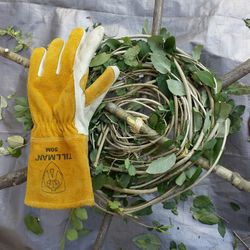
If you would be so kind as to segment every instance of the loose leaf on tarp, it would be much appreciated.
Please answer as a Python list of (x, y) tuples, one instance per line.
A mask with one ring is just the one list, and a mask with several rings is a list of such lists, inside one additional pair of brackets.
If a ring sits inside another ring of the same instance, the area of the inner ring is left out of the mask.
[(68, 229), (66, 233), (66, 237), (69, 241), (73, 241), (78, 239), (78, 233), (76, 229), (71, 228), (69, 229)]
[(150, 174), (158, 174), (163, 173), (167, 171), (173, 167), (176, 161), (176, 155), (173, 153), (169, 155), (164, 157), (159, 158), (155, 160), (150, 163), (148, 168), (147, 168), (146, 172)]
[(247, 19), (243, 19), (247, 27), (250, 28), (250, 18), (245, 18)]
[(187, 249), (184, 243), (180, 242), (182, 243), (178, 244), (178, 250), (187, 250)]
[(104, 52), (103, 53), (96, 55), (92, 60), (90, 64), (90, 67), (96, 67), (102, 65), (108, 61), (110, 59), (111, 55), (112, 54), (106, 54), (108, 53)]
[(31, 215), (26, 215), (24, 218), (24, 222), (26, 226), (27, 229), (37, 235), (39, 235), (43, 233), (43, 230), (37, 217), (35, 217)]
[(231, 208), (235, 211), (239, 211), (240, 210), (240, 206), (234, 202), (231, 202), (229, 203)]
[(214, 213), (207, 210), (203, 208), (204, 209), (192, 209), (192, 213), (194, 218), (195, 219), (199, 221), (204, 224), (211, 225), (217, 224), (219, 221), (219, 220), (218, 216), (214, 214)]
[(144, 250), (159, 250), (161, 245), (161, 243), (160, 239), (157, 235), (153, 234), (141, 234), (143, 235), (139, 235), (133, 238), (133, 242), (139, 249)]
[(88, 218), (87, 210), (84, 208), (76, 208), (74, 211), (75, 215), (81, 220), (87, 220)]
[(73, 228), (77, 230), (81, 230), (83, 228), (83, 224), (82, 222), (79, 218), (74, 215), (72, 216), (71, 217), (71, 222), (70, 220), (71, 224), (70, 222), (72, 228)]
[(208, 210), (213, 210), (214, 208), (213, 204), (209, 197), (204, 195), (200, 195), (200, 196), (195, 197), (193, 201), (193, 206), (196, 208), (200, 208), (200, 209), (204, 208)]
[(214, 88), (215, 84), (214, 77), (211, 72), (205, 71), (199, 70), (201, 71), (196, 71), (194, 74), (202, 83), (210, 87)]
[(223, 220), (221, 218), (218, 223), (218, 230), (219, 234), (223, 237), (221, 238), (224, 238), (226, 231), (225, 224)]
[(197, 45), (193, 48), (192, 55), (192, 56), (194, 60), (199, 60), (201, 55), (201, 52), (203, 48), (203, 45)]
[(173, 94), (177, 96), (182, 96), (186, 95), (186, 92), (184, 86), (182, 82), (176, 80), (170, 79), (171, 80), (167, 80), (167, 84), (168, 88), (172, 94)]
[(23, 137), (18, 135), (13, 135), (15, 136), (11, 136), (7, 138), (7, 141), (10, 147), (13, 148), (19, 147), (23, 145), (24, 143), (24, 139)]
[(250, 93), (250, 86), (248, 85), (246, 85), (241, 83), (235, 82), (237, 83), (234, 83), (230, 85), (226, 88), (224, 89), (224, 93), (225, 92), (230, 95), (249, 95)]
[(166, 74), (171, 71), (171, 63), (169, 59), (163, 54), (161, 53), (155, 52), (151, 54), (151, 59), (152, 63), (156, 70), (162, 74)]

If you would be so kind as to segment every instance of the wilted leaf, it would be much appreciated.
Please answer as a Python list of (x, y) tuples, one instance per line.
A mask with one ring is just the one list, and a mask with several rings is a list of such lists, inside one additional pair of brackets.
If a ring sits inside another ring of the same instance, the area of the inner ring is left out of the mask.
[(24, 218), (24, 222), (26, 226), (27, 229), (37, 235), (39, 235), (43, 233), (43, 230), (37, 217), (35, 217), (31, 215), (26, 215)]
[(165, 74), (171, 71), (171, 63), (170, 61), (164, 54), (155, 52), (151, 54), (151, 59), (152, 63), (156, 70), (162, 74)]
[(95, 56), (92, 60), (90, 64), (90, 67), (94, 67), (102, 65), (108, 61), (110, 59), (111, 55), (112, 54), (106, 54), (108, 53), (105, 52), (101, 53)]
[(152, 174), (158, 174), (163, 173), (167, 171), (173, 167), (176, 161), (176, 155), (173, 153), (169, 155), (164, 157), (159, 158), (156, 160), (152, 161), (149, 165), (149, 166), (146, 171), (147, 173)]
[(154, 234), (144, 234), (134, 237), (133, 240), (134, 243), (139, 249), (144, 250), (159, 250), (161, 245), (161, 242), (158, 236)]
[(186, 92), (184, 86), (182, 82), (176, 80), (170, 79), (171, 80), (167, 80), (168, 89), (169, 89), (171, 93), (177, 96), (182, 96), (186, 95)]
[(24, 143), (24, 139), (23, 137), (18, 135), (13, 135), (15, 136), (11, 136), (7, 138), (7, 141), (10, 147), (12, 148), (16, 148), (22, 146)]
[(203, 48), (203, 45), (196, 45), (193, 50), (192, 52), (192, 56), (194, 60), (199, 60), (201, 55), (201, 52)]

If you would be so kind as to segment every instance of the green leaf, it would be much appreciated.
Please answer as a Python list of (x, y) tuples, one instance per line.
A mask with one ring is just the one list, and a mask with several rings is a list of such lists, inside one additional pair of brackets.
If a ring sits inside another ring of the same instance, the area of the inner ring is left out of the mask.
[(155, 160), (150, 163), (148, 168), (147, 168), (146, 172), (150, 174), (158, 174), (163, 173), (167, 171), (173, 167), (176, 161), (176, 155), (173, 153), (169, 155), (164, 157), (159, 158)]
[(98, 175), (92, 178), (92, 183), (94, 191), (95, 190), (99, 190), (106, 184), (108, 176), (104, 175), (106, 174), (101, 174), (99, 175)]
[(2, 96), (0, 96), (0, 108), (6, 108), (8, 105), (6, 98)]
[(232, 95), (249, 95), (250, 93), (250, 86), (240, 83), (236, 82), (237, 83), (234, 83), (230, 85), (226, 88), (224, 90), (227, 94)]
[(218, 223), (218, 231), (222, 238), (224, 238), (226, 231), (225, 224), (223, 220), (221, 218)]
[(212, 75), (213, 74), (207, 71), (197, 71), (194, 73), (196, 77), (198, 77), (199, 80), (204, 84), (212, 88), (214, 88), (215, 85), (214, 76)]
[(167, 38), (164, 44), (164, 49), (168, 52), (173, 52), (176, 48), (176, 41), (174, 36), (171, 36)]
[(107, 39), (105, 43), (105, 45), (107, 45), (110, 49), (114, 50), (120, 47), (121, 43), (116, 39)]
[(121, 207), (121, 203), (118, 201), (110, 201), (109, 200), (108, 205), (111, 210), (116, 210), (120, 208)]
[(202, 195), (195, 197), (195, 199), (193, 201), (193, 205), (195, 208), (199, 208), (200, 209), (204, 208), (210, 211), (213, 211), (214, 209), (213, 203), (211, 201), (209, 197), (204, 195)]
[(143, 58), (150, 53), (150, 48), (148, 44), (149, 43), (147, 43), (144, 41), (140, 40), (137, 44), (140, 48), (139, 57), (142, 59)]
[(84, 208), (76, 208), (74, 211), (75, 215), (81, 220), (87, 220), (88, 218), (87, 210)]
[(213, 149), (217, 142), (217, 139), (214, 138), (210, 140), (205, 143), (203, 147), (203, 150), (208, 150)]
[(159, 250), (161, 245), (161, 242), (158, 236), (154, 234), (142, 234), (133, 238), (133, 242), (139, 249), (144, 250)]
[(194, 131), (196, 132), (201, 130), (203, 123), (203, 118), (201, 113), (194, 108), (193, 109), (193, 115), (194, 127)]
[(89, 230), (85, 228), (82, 229), (77, 231), (78, 233), (78, 237), (82, 237), (87, 235), (88, 233), (89, 235), (90, 230)]
[(175, 181), (175, 182), (178, 186), (182, 186), (186, 179), (186, 175), (185, 172), (182, 172), (177, 178)]
[(155, 128), (156, 127), (158, 123), (159, 117), (157, 113), (153, 112), (149, 117), (148, 119), (148, 123), (149, 127), (153, 128), (154, 130)]
[(111, 55), (112, 54), (108, 54), (105, 52), (98, 54), (91, 60), (90, 67), (96, 67), (102, 65), (108, 61), (110, 59)]
[(231, 208), (235, 211), (239, 211), (240, 210), (240, 206), (237, 204), (233, 202), (228, 203), (230, 204)]
[(128, 66), (136, 67), (138, 65), (137, 56), (138, 55), (140, 51), (140, 48), (137, 44), (136, 46), (132, 46), (134, 47), (128, 49), (124, 54), (124, 56), (123, 54), (125, 64), (130, 65)]
[(201, 52), (203, 48), (203, 45), (196, 45), (193, 50), (192, 52), (192, 56), (194, 60), (199, 60), (201, 55)]
[(37, 217), (35, 217), (31, 215), (26, 215), (24, 218), (24, 222), (26, 226), (27, 229), (37, 235), (41, 235), (43, 232), (43, 230)]
[(230, 103), (223, 102), (221, 103), (220, 104), (220, 108), (218, 116), (219, 118), (224, 119), (228, 118), (228, 117), (231, 112), (233, 107)]
[(93, 149), (90, 153), (90, 159), (93, 164), (95, 162), (98, 150), (97, 149)]
[(66, 238), (70, 241), (74, 241), (78, 239), (78, 234), (77, 230), (73, 229), (68, 229), (66, 233)]
[(246, 26), (249, 28), (250, 28), (250, 19), (248, 18), (242, 20), (244, 21)]
[(171, 241), (170, 244), (169, 250), (177, 250), (177, 245), (175, 241)]
[(24, 143), (24, 138), (18, 135), (13, 135), (15, 136), (11, 136), (7, 138), (7, 141), (10, 147), (12, 148), (16, 148), (22, 146)]
[(27, 98), (23, 97), (17, 97), (15, 100), (15, 104), (18, 105), (26, 107), (28, 107), (28, 102)]
[(219, 218), (212, 212), (210, 212), (205, 209), (200, 209), (193, 211), (193, 217), (197, 220), (204, 224), (211, 225), (217, 224), (219, 222)]
[(24, 49), (24, 44), (20, 43), (18, 44), (17, 44), (13, 50), (13, 52), (17, 53)]
[(168, 88), (166, 80), (167, 80), (167, 76), (162, 74), (159, 74), (156, 78), (157, 85), (159, 89), (165, 96), (170, 97), (170, 93)]
[(121, 174), (119, 177), (117, 174), (116, 179), (119, 185), (123, 188), (129, 187), (127, 186), (129, 185), (131, 178), (131, 176), (127, 174)]
[(149, 37), (147, 40), (151, 50), (154, 53), (161, 53), (165, 54), (163, 50), (163, 43), (164, 45), (163, 37), (161, 36), (154, 36), (156, 35)]
[(131, 176), (135, 176), (136, 174), (136, 170), (134, 166), (132, 165), (130, 165), (128, 169), (128, 174)]
[[(134, 216), (147, 216), (153, 213), (152, 208), (153, 207), (149, 206), (133, 213)], [(141, 200), (138, 200), (130, 205), (133, 206), (131, 207), (145, 203), (145, 200), (143, 199), (139, 199)]]
[(170, 79), (171, 80), (167, 80), (168, 89), (169, 89), (172, 94), (178, 96), (182, 96), (186, 95), (186, 92), (184, 86), (182, 82), (176, 80)]
[(142, 34), (150, 34), (151, 32), (150, 33), (149, 23), (148, 19), (145, 19), (144, 22), (142, 30)]
[(21, 149), (20, 148), (16, 149), (10, 148), (12, 147), (7, 147), (7, 150), (9, 154), (13, 157), (18, 158), (21, 154)]
[(187, 250), (186, 246), (181, 242), (182, 243), (178, 244), (178, 250)]
[(195, 182), (199, 177), (202, 172), (202, 168), (200, 167), (198, 167), (195, 172), (192, 176), (190, 180), (186, 181), (185, 186), (185, 187), (189, 187), (190, 186), (194, 183), (195, 183)]
[(83, 228), (83, 224), (81, 220), (77, 217), (74, 215), (71, 217), (71, 224), (72, 228), (76, 229), (77, 230), (81, 230)]
[(163, 208), (166, 209), (172, 210), (173, 209), (177, 208), (177, 205), (175, 200), (171, 200), (173, 201), (169, 201), (163, 202)]
[(156, 70), (162, 74), (166, 74), (171, 71), (171, 63), (170, 61), (164, 54), (160, 53), (155, 53), (155, 52), (151, 54), (151, 59), (152, 63)]

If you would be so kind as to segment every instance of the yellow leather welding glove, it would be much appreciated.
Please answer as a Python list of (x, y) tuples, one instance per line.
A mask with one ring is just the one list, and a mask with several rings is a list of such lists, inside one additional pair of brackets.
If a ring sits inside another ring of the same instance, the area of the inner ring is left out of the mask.
[(82, 205), (94, 205), (94, 200), (88, 158), (88, 128), (90, 120), (96, 109), (99, 105), (110, 87), (115, 81), (119, 74), (119, 69), (114, 66), (108, 67), (105, 71), (89, 88), (85, 90), (88, 77), (88, 70), (90, 62), (94, 55), (103, 38), (104, 32), (103, 27), (99, 26), (92, 31), (89, 35), (86, 35), (84, 29), (78, 27), (72, 31), (66, 44), (62, 39), (58, 38), (52, 41), (47, 50), (43, 48), (37, 48), (33, 51), (30, 62), (30, 66), (28, 80), (28, 99), (34, 125), (31, 135), (31, 139), (30, 152), (28, 166), (27, 187), (26, 191), (25, 204), (33, 207), (54, 209), (58, 209), (78, 207)]

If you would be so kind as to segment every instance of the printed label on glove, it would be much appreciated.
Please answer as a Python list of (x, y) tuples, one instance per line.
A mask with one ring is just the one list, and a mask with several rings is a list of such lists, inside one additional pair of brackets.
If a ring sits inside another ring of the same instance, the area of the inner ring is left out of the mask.
[(45, 169), (43, 174), (41, 187), (42, 189), (42, 191), (49, 193), (57, 193), (64, 192), (65, 190), (65, 183), (63, 175), (59, 168), (54, 162), (50, 162)]
[[(37, 155), (37, 158), (36, 156), (35, 161), (43, 161), (50, 160), (48, 161), (55, 160), (71, 160), (72, 158), (71, 153), (59, 153), (61, 154), (55, 153), (57, 154), (41, 154)], [(46, 153), (51, 152), (57, 152), (58, 150), (58, 148), (46, 148)]]

